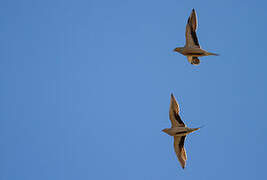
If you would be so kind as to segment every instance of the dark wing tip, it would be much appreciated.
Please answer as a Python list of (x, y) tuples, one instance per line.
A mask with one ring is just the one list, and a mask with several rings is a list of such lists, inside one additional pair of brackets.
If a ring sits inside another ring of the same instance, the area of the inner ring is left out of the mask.
[(173, 93), (171, 93), (171, 99), (172, 101), (176, 101), (175, 96), (174, 97)]
[(172, 92), (171, 95), (171, 100), (175, 102), (176, 100), (174, 95), (173, 94)]
[(196, 14), (196, 12), (194, 8), (193, 7), (191, 15), (192, 14)]

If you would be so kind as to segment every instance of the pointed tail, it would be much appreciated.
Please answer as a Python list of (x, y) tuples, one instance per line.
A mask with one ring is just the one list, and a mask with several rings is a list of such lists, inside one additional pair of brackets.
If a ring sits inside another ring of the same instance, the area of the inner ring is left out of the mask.
[(197, 128), (192, 128), (191, 131), (192, 132), (199, 130), (199, 129), (204, 127), (206, 125), (202, 125), (204, 126), (201, 126)]
[(219, 54), (208, 52), (207, 51), (207, 55), (210, 55), (219, 56)]
[(207, 125), (203, 125), (199, 127), (197, 128), (199, 129), (205, 127)]

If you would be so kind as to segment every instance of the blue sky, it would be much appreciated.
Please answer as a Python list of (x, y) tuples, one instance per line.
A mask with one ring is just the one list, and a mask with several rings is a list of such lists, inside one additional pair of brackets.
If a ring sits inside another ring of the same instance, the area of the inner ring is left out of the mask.
[[(0, 120), (0, 180), (37, 180), (110, 179), (188, 179), (244, 179), (265, 179), (267, 142), (266, 121), (267, 92), (266, 71), (267, 62), (265, 57), (267, 37), (264, 35), (267, 31), (265, 1), (210, 1), (141, 0), (129, 1), (71, 0), (23, 1), (0, 1), (1, 33), (0, 52)], [(180, 166), (173, 149), (173, 139), (160, 131), (170, 126), (168, 115), (170, 96), (172, 91), (180, 104), (182, 120), (190, 127), (206, 126), (200, 130), (188, 136), (185, 145), (188, 157), (187, 165), (184, 171)], [(176, 47), (185, 45), (185, 25), (192, 8), (196, 9), (199, 22), (198, 36), (200, 44), (204, 49), (221, 54), (217, 57), (203, 57), (200, 66), (195, 67), (189, 64), (185, 57), (172, 51)]]

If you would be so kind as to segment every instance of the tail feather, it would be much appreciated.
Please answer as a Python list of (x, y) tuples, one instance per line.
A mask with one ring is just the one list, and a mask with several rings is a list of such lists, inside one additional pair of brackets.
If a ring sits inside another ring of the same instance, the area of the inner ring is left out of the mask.
[(207, 55), (210, 55), (219, 56), (219, 54), (208, 52)]

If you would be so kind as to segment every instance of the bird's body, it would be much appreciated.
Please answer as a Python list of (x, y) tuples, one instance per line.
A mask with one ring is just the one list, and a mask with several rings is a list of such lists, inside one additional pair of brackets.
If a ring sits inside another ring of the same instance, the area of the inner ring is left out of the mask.
[(196, 33), (197, 25), (197, 19), (195, 10), (193, 9), (187, 23), (186, 28), (186, 34), (185, 32), (186, 39), (186, 43), (184, 47), (179, 47), (174, 49), (175, 52), (178, 52), (182, 54), (187, 57), (188, 60), (191, 64), (196, 65), (200, 64), (200, 60), (197, 58), (203, 56), (215, 55), (217, 56), (218, 54), (213, 53), (205, 51), (206, 50), (201, 49), (201, 47), (200, 47)]
[(169, 112), (169, 116), (172, 126), (171, 128), (166, 128), (162, 130), (164, 132), (168, 134), (169, 135), (174, 137), (174, 148), (179, 161), (183, 169), (185, 166), (187, 158), (186, 153), (184, 146), (184, 142), (187, 134), (191, 133), (199, 129), (200, 128), (188, 128), (181, 119), (179, 115), (179, 106), (173, 94), (171, 94), (171, 99)]
[(166, 128), (162, 130), (164, 132), (171, 136), (178, 136), (178, 137), (187, 135), (188, 134), (199, 129), (200, 128), (196, 128), (180, 127), (173, 127), (171, 128)]
[(187, 56), (198, 57), (212, 55), (216, 55), (218, 54), (208, 52), (200, 48), (196, 48), (192, 47), (194, 48), (179, 47), (174, 49), (176, 50), (174, 51), (180, 52), (178, 53), (184, 54), (182, 55), (189, 57)]

